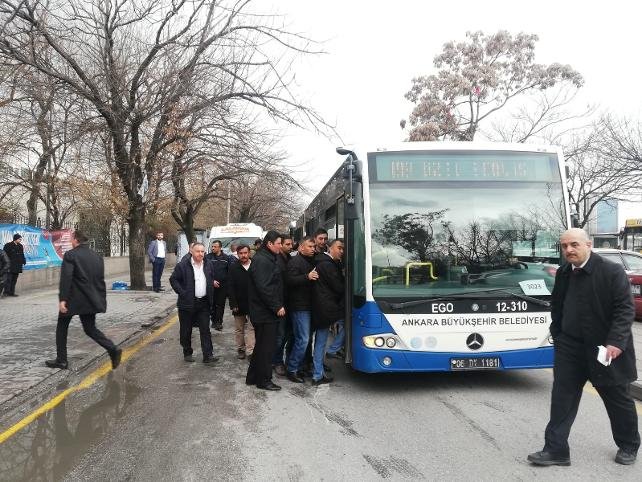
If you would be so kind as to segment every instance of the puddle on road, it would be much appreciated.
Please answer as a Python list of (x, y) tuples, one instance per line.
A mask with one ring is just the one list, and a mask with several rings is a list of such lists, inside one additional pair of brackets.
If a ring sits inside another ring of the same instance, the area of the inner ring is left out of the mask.
[(130, 404), (137, 398), (141, 391), (139, 387), (124, 380), (117, 380), (111, 373), (108, 378), (98, 384), (90, 391), (75, 394), (62, 401), (59, 405), (43, 415), (0, 446), (0, 472), (2, 480), (23, 481), (46, 480), (61, 480), (84, 454), (123, 417)]

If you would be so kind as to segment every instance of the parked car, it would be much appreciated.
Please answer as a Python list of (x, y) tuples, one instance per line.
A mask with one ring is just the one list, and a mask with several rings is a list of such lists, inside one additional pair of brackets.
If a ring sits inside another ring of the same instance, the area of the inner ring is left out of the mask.
[(633, 293), (637, 320), (642, 320), (642, 298), (641, 294), (642, 278), (642, 254), (635, 252), (615, 249), (599, 248), (593, 248), (593, 251), (608, 260), (619, 264), (623, 266), (630, 280), (632, 293)]

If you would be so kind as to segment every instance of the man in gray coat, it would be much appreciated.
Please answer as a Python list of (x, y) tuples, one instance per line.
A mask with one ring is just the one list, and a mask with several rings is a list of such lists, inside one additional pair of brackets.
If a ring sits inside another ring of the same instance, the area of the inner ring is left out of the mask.
[[(619, 449), (615, 457), (615, 462), (626, 465), (634, 464), (640, 444), (636, 406), (629, 392), (629, 384), (637, 379), (636, 363), (631, 328), (635, 313), (629, 280), (621, 265), (607, 261), (591, 250), (591, 241), (583, 230), (575, 228), (562, 233), (560, 247), (568, 263), (558, 269), (552, 294), (551, 324), (550, 332), (554, 340), (555, 352), (550, 417), (545, 433), (544, 450), (529, 455), (528, 460), (533, 464), (543, 466), (559, 465), (570, 466), (569, 434), (577, 412), (585, 382), (590, 380), (603, 401), (610, 420), (613, 438)], [(604, 359), (598, 360), (600, 351), (605, 353)]]
[(77, 229), (71, 241), (73, 249), (64, 253), (59, 288), (59, 313), (56, 332), (56, 341), (57, 355), (56, 359), (44, 361), (47, 367), (54, 368), (68, 369), (67, 352), (67, 337), (69, 324), (74, 315), (79, 315), (85, 333), (108, 352), (114, 369), (120, 364), (122, 351), (97, 328), (95, 322), (96, 314), (106, 312), (106, 288), (104, 278), (104, 262), (102, 258), (87, 246), (88, 238)]

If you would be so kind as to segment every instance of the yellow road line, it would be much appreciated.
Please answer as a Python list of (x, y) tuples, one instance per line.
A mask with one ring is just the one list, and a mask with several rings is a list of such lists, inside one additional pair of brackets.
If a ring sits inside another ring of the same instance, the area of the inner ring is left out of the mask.
[[(111, 361), (103, 364), (91, 373), (76, 385), (66, 389), (39, 407), (12, 426), (0, 434), (0, 445), (22, 429), (27, 426), (41, 416), (58, 405), (70, 395), (75, 392), (89, 388), (98, 380), (111, 371)], [(147, 345), (165, 331), (175, 324), (178, 319), (177, 315), (174, 316), (150, 334), (142, 338), (132, 346), (124, 349), (122, 354), (121, 365), (125, 362), (141, 349)]]

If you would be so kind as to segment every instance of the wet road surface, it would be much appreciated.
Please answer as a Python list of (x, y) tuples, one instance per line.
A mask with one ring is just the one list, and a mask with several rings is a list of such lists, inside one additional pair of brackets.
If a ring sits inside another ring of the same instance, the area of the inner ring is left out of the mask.
[[(199, 362), (187, 364), (182, 359), (176, 323), (120, 367), (88, 388), (77, 392), (0, 445), (0, 480), (156, 480), (160, 481), (193, 480), (524, 480), (642, 480), (642, 464), (623, 468), (612, 461), (616, 451), (601, 400), (591, 389), (585, 392), (571, 438), (572, 467), (537, 468), (524, 461), (527, 454), (541, 448), (548, 411), (552, 373), (548, 370), (532, 371), (373, 376), (356, 373), (332, 359), (336, 382), (329, 386), (299, 385), (274, 377), (284, 390), (274, 393), (244, 386), (245, 361), (237, 361), (229, 322), (222, 334), (215, 332), (214, 341), (222, 360), (215, 366), (206, 366)], [(57, 390), (76, 384), (79, 380), (68, 378)]]

